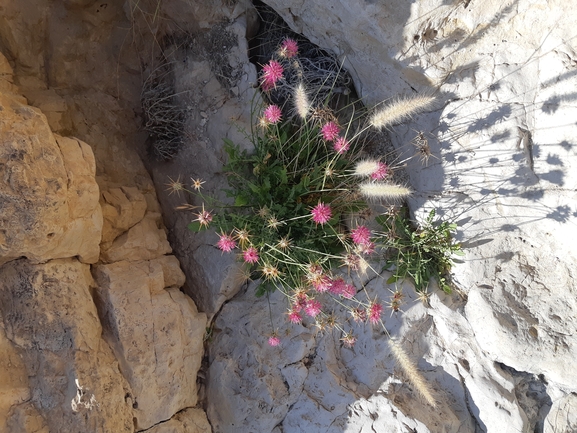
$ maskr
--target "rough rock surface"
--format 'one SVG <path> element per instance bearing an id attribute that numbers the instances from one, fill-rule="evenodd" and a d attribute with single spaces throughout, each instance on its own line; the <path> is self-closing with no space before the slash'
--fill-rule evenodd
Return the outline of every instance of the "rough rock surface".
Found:
<path id="1" fill-rule="evenodd" d="M 175 258 L 165 257 L 159 260 L 131 262 L 121 261 L 111 264 L 96 266 L 94 272 L 98 286 L 96 290 L 97 305 L 105 328 L 105 337 L 114 350 L 123 374 L 131 385 L 136 429 L 143 430 L 168 419 L 174 414 L 184 408 L 196 406 L 197 401 L 196 374 L 200 366 L 203 350 L 202 344 L 206 321 L 204 313 L 198 313 L 193 302 L 176 288 L 164 289 L 184 281 L 184 274 L 175 275 Z"/>
<path id="2" fill-rule="evenodd" d="M 98 204 L 99 190 L 95 180 L 95 164 L 92 152 L 87 144 L 79 140 L 53 136 L 43 114 L 37 109 L 24 104 L 8 94 L 1 94 L 0 140 L 2 144 L 0 151 L 0 175 L 3 180 L 1 188 L 2 210 L 0 217 L 0 264 L 22 256 L 38 262 L 54 258 L 77 256 L 85 263 L 93 263 L 98 260 L 102 223 L 102 213 Z"/>
<path id="3" fill-rule="evenodd" d="M 4 181 L 0 190 L 0 368 L 0 431 L 11 433 L 96 432 L 133 432 L 143 419 L 150 425 L 169 426 L 192 433 L 211 431 L 203 410 L 189 407 L 197 403 L 196 375 L 201 362 L 205 317 L 197 311 L 192 301 L 179 291 L 185 280 L 176 257 L 163 255 L 170 252 L 153 184 L 134 146 L 144 141 L 137 113 L 141 83 L 140 60 L 131 41 L 135 13 L 156 18 L 157 2 L 30 2 L 25 0 L 4 2 L 0 16 L 0 53 L 0 74 L 0 172 Z M 135 305 L 116 292 L 116 303 L 106 303 L 107 310 L 98 312 L 91 295 L 110 289 L 106 286 L 97 290 L 88 266 L 84 263 L 131 259 L 134 263 L 118 262 L 122 275 L 114 274 L 114 283 L 130 293 L 152 288 L 148 304 Z M 121 309 L 125 306 L 157 326 L 142 350 L 142 358 L 126 360 L 108 338 L 117 328 L 141 337 L 136 320 Z M 210 15 L 210 8 L 190 8 L 188 4 L 172 2 L 169 9 L 174 16 L 187 9 L 190 27 L 204 19 L 191 11 Z M 98 316 L 104 312 L 123 318 L 122 326 L 104 330 Z M 139 388 L 142 384 L 170 393 L 163 400 L 153 395 L 151 390 Z M 151 371 L 155 354 L 167 361 Z M 143 418 L 141 402 L 150 412 Z"/>
<path id="4" fill-rule="evenodd" d="M 72 259 L 52 260 L 48 263 L 35 265 L 24 258 L 0 267 L 0 308 L 7 337 L 21 353 L 30 383 L 30 399 L 46 423 L 50 431 L 78 431 L 133 432 L 132 403 L 128 384 L 119 371 L 117 363 L 108 344 L 101 337 L 102 330 L 96 309 L 91 297 L 90 288 L 93 284 L 89 266 Z M 62 423 L 64 419 L 67 424 L 65 428 Z"/>

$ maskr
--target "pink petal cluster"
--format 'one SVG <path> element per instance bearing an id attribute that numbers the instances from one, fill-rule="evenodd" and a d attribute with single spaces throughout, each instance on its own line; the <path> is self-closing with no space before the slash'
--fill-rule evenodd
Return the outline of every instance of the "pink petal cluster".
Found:
<path id="1" fill-rule="evenodd" d="M 288 318 L 290 322 L 296 324 L 301 323 L 302 319 L 302 318 L 301 314 L 293 309 L 293 310 L 290 311 L 288 315 Z"/>
<path id="2" fill-rule="evenodd" d="M 308 297 L 304 291 L 300 291 L 296 293 L 295 299 L 293 305 L 293 311 L 299 312 L 304 309 L 305 309 L 308 301 Z"/>
<path id="3" fill-rule="evenodd" d="M 259 259 L 259 256 L 257 251 L 254 247 L 250 247 L 244 251 L 243 254 L 243 258 L 246 263 L 250 263 L 252 264 L 256 263 Z"/>
<path id="4" fill-rule="evenodd" d="M 368 242 L 366 243 L 358 244 L 357 247 L 357 252 L 360 254 L 369 255 L 375 252 L 375 244 L 372 242 Z"/>
<path id="5" fill-rule="evenodd" d="M 338 137 L 334 143 L 334 150 L 339 154 L 344 154 L 350 147 L 350 142 L 343 137 Z"/>
<path id="6" fill-rule="evenodd" d="M 315 223 L 323 225 L 329 221 L 332 215 L 332 212 L 330 206 L 323 203 L 320 202 L 311 210 L 312 218 Z"/>
<path id="7" fill-rule="evenodd" d="M 310 316 L 311 317 L 315 317 L 321 312 L 322 306 L 320 302 L 314 299 L 311 299 L 307 301 L 305 309 L 306 314 Z"/>
<path id="8" fill-rule="evenodd" d="M 378 163 L 377 161 L 377 169 L 371 174 L 371 178 L 374 180 L 380 180 L 384 179 L 387 175 L 389 170 L 387 165 L 384 163 L 379 161 Z"/>
<path id="9" fill-rule="evenodd" d="M 351 231 L 351 237 L 354 243 L 359 245 L 363 244 L 367 244 L 371 242 L 370 241 L 371 232 L 366 226 L 360 225 L 357 228 Z"/>
<path id="10" fill-rule="evenodd" d="M 339 296 L 339 295 L 348 299 L 350 299 L 354 297 L 356 293 L 356 288 L 352 285 L 345 282 L 343 278 L 339 278 L 334 280 L 329 292 L 334 295 Z"/>
<path id="11" fill-rule="evenodd" d="M 355 336 L 351 334 L 347 334 L 341 338 L 341 341 L 343 341 L 345 347 L 352 348 L 356 342 L 357 340 Z"/>
<path id="12" fill-rule="evenodd" d="M 383 306 L 379 303 L 372 301 L 374 302 L 371 302 L 367 310 L 368 320 L 373 324 L 377 324 L 383 311 Z"/>
<path id="13" fill-rule="evenodd" d="M 274 335 L 268 338 L 268 344 L 273 347 L 279 346 L 281 341 L 279 337 L 275 335 Z"/>
<path id="14" fill-rule="evenodd" d="M 363 322 L 366 320 L 366 312 L 364 309 L 358 308 L 353 308 L 350 312 L 353 318 L 353 319 L 356 323 Z"/>
<path id="15" fill-rule="evenodd" d="M 280 108 L 276 105 L 270 105 L 263 111 L 264 118 L 267 123 L 274 124 L 278 123 L 281 119 L 282 115 L 282 112 Z"/>
<path id="16" fill-rule="evenodd" d="M 223 234 L 219 236 L 221 237 L 217 243 L 217 247 L 223 251 L 224 252 L 229 252 L 233 250 L 236 246 L 236 242 L 231 235 Z"/>
<path id="17" fill-rule="evenodd" d="M 315 290 L 321 293 L 329 291 L 333 283 L 333 282 L 330 277 L 329 277 L 325 275 L 321 275 L 314 279 L 313 278 L 312 284 Z"/>
<path id="18" fill-rule="evenodd" d="M 197 217 L 195 221 L 199 222 L 201 226 L 206 226 L 207 228 L 210 222 L 211 222 L 213 218 L 211 213 L 205 210 L 204 211 L 204 206 L 203 210 L 197 214 L 196 213 Z"/>
<path id="19" fill-rule="evenodd" d="M 268 64 L 264 66 L 262 70 L 263 72 L 261 78 L 261 85 L 264 91 L 270 91 L 276 86 L 276 82 L 282 78 L 284 70 L 281 64 L 277 61 L 271 60 Z"/>
<path id="20" fill-rule="evenodd" d="M 290 38 L 286 38 L 282 43 L 280 48 L 279 53 L 281 57 L 290 58 L 295 57 L 298 53 L 298 45 L 296 41 Z"/>
<path id="21" fill-rule="evenodd" d="M 332 121 L 331 121 L 327 123 L 321 128 L 321 132 L 322 138 L 326 141 L 334 141 L 339 135 L 340 129 L 336 123 Z"/>

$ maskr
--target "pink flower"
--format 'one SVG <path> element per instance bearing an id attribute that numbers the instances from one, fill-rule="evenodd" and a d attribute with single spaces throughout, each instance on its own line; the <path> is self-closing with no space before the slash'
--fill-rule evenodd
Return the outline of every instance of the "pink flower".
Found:
<path id="1" fill-rule="evenodd" d="M 356 323 L 365 321 L 366 319 L 366 311 L 360 308 L 354 308 L 350 310 L 351 316 L 352 314 L 353 319 Z"/>
<path id="2" fill-rule="evenodd" d="M 343 290 L 346 285 L 346 283 L 343 278 L 339 278 L 337 279 L 332 281 L 331 287 L 329 288 L 329 292 L 334 295 L 340 295 L 343 291 Z"/>
<path id="3" fill-rule="evenodd" d="M 383 306 L 379 303 L 372 301 L 369 306 L 367 310 L 367 313 L 369 321 L 373 324 L 377 324 L 383 311 Z"/>
<path id="4" fill-rule="evenodd" d="M 279 346 L 281 341 L 279 337 L 275 335 L 271 335 L 268 340 L 268 344 L 273 347 Z"/>
<path id="5" fill-rule="evenodd" d="M 369 255 L 375 252 L 375 244 L 372 242 L 368 242 L 366 243 L 358 244 L 357 246 L 357 250 L 360 254 Z"/>
<path id="6" fill-rule="evenodd" d="M 370 241 L 371 231 L 365 226 L 360 225 L 355 229 L 351 231 L 351 237 L 354 243 L 357 244 L 366 244 L 370 243 Z"/>
<path id="7" fill-rule="evenodd" d="M 343 297 L 348 299 L 352 299 L 356 294 L 356 290 L 357 291 L 355 286 L 350 284 L 346 284 L 342 290 L 341 295 Z"/>
<path id="8" fill-rule="evenodd" d="M 198 217 L 193 221 L 197 221 L 199 222 L 201 226 L 206 226 L 207 228 L 210 222 L 211 222 L 213 218 L 210 212 L 209 212 L 204 209 L 204 205 L 203 203 L 202 211 L 195 215 Z"/>
<path id="9" fill-rule="evenodd" d="M 353 347 L 357 340 L 356 338 L 351 332 L 347 333 L 341 338 L 341 341 L 343 341 L 345 347 L 351 348 Z"/>
<path id="10" fill-rule="evenodd" d="M 231 235 L 223 234 L 218 236 L 220 236 L 219 242 L 218 240 L 217 247 L 220 249 L 224 252 L 229 252 L 233 250 L 236 246 L 236 242 L 235 241 Z"/>
<path id="11" fill-rule="evenodd" d="M 324 140 L 327 141 L 331 141 L 335 140 L 338 136 L 340 131 L 340 129 L 336 123 L 331 121 L 327 123 L 321 128 L 321 134 Z"/>
<path id="12" fill-rule="evenodd" d="M 259 256 L 257 251 L 254 247 L 250 247 L 243 252 L 243 257 L 245 262 L 248 263 L 254 264 L 255 263 L 259 260 Z"/>
<path id="13" fill-rule="evenodd" d="M 350 143 L 343 137 L 338 137 L 334 143 L 334 150 L 339 154 L 344 154 L 350 147 Z"/>
<path id="14" fill-rule="evenodd" d="M 308 301 L 308 297 L 304 291 L 301 290 L 297 292 L 293 305 L 293 311 L 299 312 L 304 309 L 305 309 Z"/>
<path id="15" fill-rule="evenodd" d="M 388 172 L 388 166 L 385 164 L 381 162 L 377 162 L 377 169 L 371 174 L 371 178 L 374 180 L 381 180 L 385 178 L 387 176 Z"/>
<path id="16" fill-rule="evenodd" d="M 291 58 L 297 55 L 298 53 L 298 45 L 296 41 L 290 38 L 286 38 L 282 43 L 279 52 L 279 56 L 287 58 Z"/>
<path id="17" fill-rule="evenodd" d="M 288 318 L 291 323 L 296 324 L 301 323 L 302 319 L 302 316 L 300 315 L 298 311 L 292 310 L 291 310 L 288 315 Z"/>
<path id="18" fill-rule="evenodd" d="M 264 111 L 264 117 L 266 121 L 267 122 L 271 124 L 275 124 L 281 120 L 282 112 L 280 108 L 276 105 L 269 105 Z"/>
<path id="19" fill-rule="evenodd" d="M 321 303 L 316 300 L 312 299 L 307 301 L 305 309 L 306 314 L 312 317 L 316 317 L 321 311 L 322 307 Z"/>
<path id="20" fill-rule="evenodd" d="M 284 70 L 281 64 L 274 60 L 272 60 L 262 68 L 263 73 L 261 77 L 261 83 L 263 90 L 268 91 L 275 87 L 277 81 L 283 77 Z"/>
<path id="21" fill-rule="evenodd" d="M 322 276 L 318 276 L 317 278 L 313 279 L 312 284 L 315 289 L 316 290 L 321 293 L 328 291 L 329 291 L 333 283 L 329 276 L 324 275 Z"/>
<path id="22" fill-rule="evenodd" d="M 330 220 L 332 213 L 330 206 L 323 203 L 320 202 L 311 210 L 312 218 L 315 223 L 323 225 Z"/>

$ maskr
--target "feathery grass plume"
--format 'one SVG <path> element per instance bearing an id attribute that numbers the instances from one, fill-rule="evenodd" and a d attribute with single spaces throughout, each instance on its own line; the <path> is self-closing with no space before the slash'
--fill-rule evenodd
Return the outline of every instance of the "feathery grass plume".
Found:
<path id="1" fill-rule="evenodd" d="M 379 167 L 378 162 L 380 161 L 374 160 L 364 160 L 357 163 L 354 170 L 353 175 L 361 177 L 368 177 L 372 175 Z"/>
<path id="2" fill-rule="evenodd" d="M 418 370 L 416 365 L 408 356 L 399 344 L 391 339 L 388 342 L 392 354 L 410 382 L 429 405 L 436 408 L 436 402 L 433 396 L 433 392 L 425 379 Z"/>
<path id="3" fill-rule="evenodd" d="M 304 86 L 301 82 L 295 87 L 293 95 L 295 108 L 298 114 L 302 119 L 306 119 L 307 116 L 310 110 L 310 103 Z"/>
<path id="4" fill-rule="evenodd" d="M 390 199 L 403 198 L 411 194 L 411 190 L 403 186 L 382 182 L 364 182 L 359 185 L 360 193 L 368 199 Z"/>
<path id="5" fill-rule="evenodd" d="M 432 106 L 435 101 L 435 97 L 423 95 L 410 98 L 400 99 L 378 111 L 373 114 L 370 119 L 370 124 L 376 128 L 381 129 L 390 125 L 396 123 L 406 120 L 420 111 Z"/>

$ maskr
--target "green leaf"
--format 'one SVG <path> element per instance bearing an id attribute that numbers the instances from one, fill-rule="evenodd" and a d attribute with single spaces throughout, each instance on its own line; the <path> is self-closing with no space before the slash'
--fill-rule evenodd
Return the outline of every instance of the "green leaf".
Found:
<path id="1" fill-rule="evenodd" d="M 198 221 L 193 221 L 188 225 L 188 229 L 194 232 L 199 232 L 207 229 L 207 226 L 205 225 L 200 224 L 200 222 Z"/>
<path id="2" fill-rule="evenodd" d="M 386 283 L 388 284 L 392 284 L 396 282 L 400 279 L 400 276 L 399 276 L 395 274 L 388 279 L 387 279 Z"/>
<path id="3" fill-rule="evenodd" d="M 244 195 L 240 194 L 235 197 L 235 201 L 234 205 L 237 206 L 245 206 L 247 205 L 249 201 L 248 200 Z"/>

